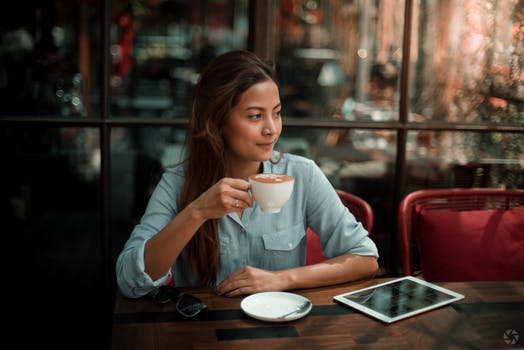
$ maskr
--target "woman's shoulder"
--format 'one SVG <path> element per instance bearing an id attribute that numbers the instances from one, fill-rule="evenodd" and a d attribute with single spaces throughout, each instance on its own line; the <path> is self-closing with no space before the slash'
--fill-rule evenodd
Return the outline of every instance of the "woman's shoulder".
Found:
<path id="1" fill-rule="evenodd" d="M 315 162 L 311 159 L 303 156 L 289 153 L 283 153 L 280 161 L 272 166 L 273 172 L 279 172 L 301 177 L 304 176 L 308 177 L 315 172 L 318 167 Z"/>
<path id="2" fill-rule="evenodd" d="M 313 160 L 304 156 L 294 154 L 290 153 L 283 153 L 283 155 L 281 161 L 288 164 L 292 165 L 301 166 L 311 166 L 312 164 L 316 164 Z"/>
<path id="3" fill-rule="evenodd" d="M 175 181 L 185 177 L 185 168 L 183 164 L 179 163 L 180 164 L 172 165 L 168 166 L 164 168 L 163 173 L 163 178 L 166 180 L 175 180 Z"/>

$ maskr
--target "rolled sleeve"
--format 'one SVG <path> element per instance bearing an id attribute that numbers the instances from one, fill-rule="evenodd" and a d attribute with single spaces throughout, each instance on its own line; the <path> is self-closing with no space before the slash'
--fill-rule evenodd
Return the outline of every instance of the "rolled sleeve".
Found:
<path id="1" fill-rule="evenodd" d="M 346 208 L 340 222 L 331 229 L 321 229 L 322 234 L 320 236 L 324 255 L 329 258 L 348 253 L 359 255 L 379 257 L 378 250 L 375 243 L 368 237 L 368 233 L 364 228 L 361 223 L 356 221 L 351 213 Z"/>
<path id="2" fill-rule="evenodd" d="M 170 277 L 171 271 L 162 277 L 156 280 L 152 280 L 150 276 L 145 271 L 144 253 L 145 241 L 127 249 L 120 255 L 117 261 L 117 282 L 120 289 L 125 296 L 132 298 L 137 298 L 145 295 L 155 288 L 165 283 Z"/>
<path id="3" fill-rule="evenodd" d="M 365 256 L 374 256 L 375 258 L 379 258 L 378 250 L 376 245 L 368 236 L 364 236 L 358 244 L 348 251 L 348 253 Z"/>
<path id="4" fill-rule="evenodd" d="M 118 258 L 116 264 L 117 283 L 121 291 L 126 297 L 137 298 L 145 295 L 155 288 L 165 283 L 171 277 L 171 271 L 167 271 L 165 275 L 156 280 L 152 280 L 150 276 L 145 272 L 144 250 L 146 242 L 168 224 L 177 211 L 176 202 L 177 192 L 175 184 L 179 175 L 173 172 L 167 171 L 163 176 L 152 195 L 145 212 L 141 219 L 141 222 L 135 227 Z"/>

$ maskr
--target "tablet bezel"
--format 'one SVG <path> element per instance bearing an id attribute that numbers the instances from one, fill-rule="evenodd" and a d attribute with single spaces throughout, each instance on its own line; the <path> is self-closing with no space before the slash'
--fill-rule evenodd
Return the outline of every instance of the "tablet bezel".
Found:
<path id="1" fill-rule="evenodd" d="M 333 297 L 334 300 L 338 302 L 358 310 L 383 322 L 387 323 L 391 323 L 410 317 L 432 310 L 465 298 L 465 296 L 452 290 L 451 290 L 412 276 L 405 276 L 407 277 L 395 278 L 395 279 L 357 290 L 340 294 Z M 392 317 L 381 312 L 346 298 L 347 296 L 375 289 L 375 290 L 386 287 L 391 284 L 402 281 L 403 280 L 409 280 L 413 282 L 427 287 L 433 290 L 450 296 L 450 299 L 444 300 L 439 302 L 435 302 L 427 306 L 421 307 L 411 311 Z"/>

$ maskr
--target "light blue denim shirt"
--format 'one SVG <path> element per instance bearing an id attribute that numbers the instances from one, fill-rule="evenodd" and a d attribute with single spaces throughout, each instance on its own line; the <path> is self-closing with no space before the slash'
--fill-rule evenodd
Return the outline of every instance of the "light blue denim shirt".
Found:
<path id="1" fill-rule="evenodd" d="M 252 207 L 245 209 L 241 218 L 235 213 L 231 213 L 219 219 L 220 261 L 217 278 L 217 284 L 233 272 L 247 265 L 268 270 L 280 270 L 304 265 L 306 249 L 306 228 L 310 227 L 319 234 L 324 254 L 329 258 L 348 253 L 378 257 L 377 247 L 369 237 L 368 233 L 341 202 L 334 188 L 317 165 L 312 160 L 292 154 L 285 154 L 279 163 L 263 162 L 263 173 L 284 173 L 295 177 L 295 184 L 291 197 L 278 214 L 263 213 L 256 203 Z M 129 297 L 141 297 L 169 279 L 174 271 L 175 286 L 199 286 L 198 278 L 191 272 L 183 253 L 175 261 L 173 269 L 157 280 L 152 280 L 144 269 L 144 248 L 146 241 L 157 233 L 175 217 L 179 210 L 177 203 L 184 179 L 183 165 L 166 169 L 152 196 L 140 223 L 136 225 L 117 260 L 116 266 L 117 282 L 123 294 Z"/>

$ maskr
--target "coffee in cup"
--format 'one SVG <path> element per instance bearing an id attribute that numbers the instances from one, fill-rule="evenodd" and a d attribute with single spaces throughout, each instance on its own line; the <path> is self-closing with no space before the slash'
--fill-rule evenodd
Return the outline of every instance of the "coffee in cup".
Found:
<path id="1" fill-rule="evenodd" d="M 294 186 L 294 179 L 292 176 L 284 174 L 269 173 L 253 174 L 248 178 L 252 195 L 256 203 L 261 207 L 262 211 L 269 213 L 278 213 L 286 202 L 289 200 Z"/>

